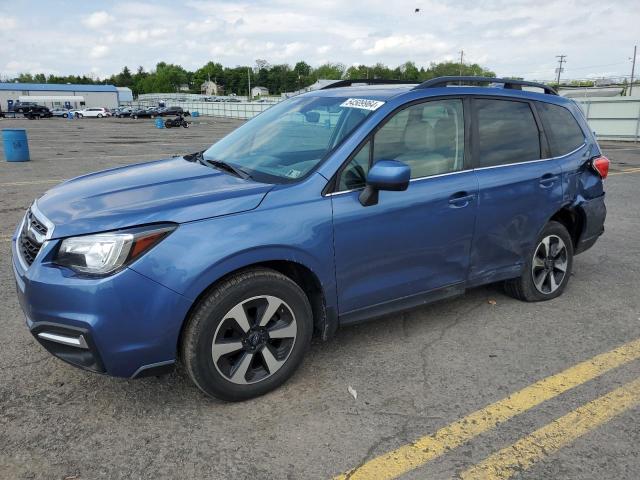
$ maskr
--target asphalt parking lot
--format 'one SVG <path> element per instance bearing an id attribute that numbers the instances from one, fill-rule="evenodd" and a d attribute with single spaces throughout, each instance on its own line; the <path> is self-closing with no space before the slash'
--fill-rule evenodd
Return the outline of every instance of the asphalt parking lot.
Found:
<path id="1" fill-rule="evenodd" d="M 206 398 L 182 373 L 137 380 L 116 379 L 80 371 L 48 355 L 28 333 L 17 301 L 10 258 L 10 235 L 31 201 L 59 181 L 100 169 L 201 150 L 241 123 L 235 120 L 201 117 L 188 129 L 157 130 L 151 120 L 96 119 L 0 120 L 0 128 L 27 128 L 32 159 L 28 164 L 0 162 L 0 479 L 206 478 L 211 479 L 327 479 L 346 472 L 342 478 L 460 478 L 637 479 L 640 474 L 639 386 L 640 351 L 640 144 L 602 143 L 613 165 L 606 183 L 608 214 L 605 233 L 593 249 L 575 258 L 573 277 L 563 297 L 545 303 L 526 304 L 507 297 L 498 286 L 479 287 L 460 297 L 339 331 L 328 343 L 315 342 L 301 369 L 285 386 L 261 398 L 233 405 Z"/>

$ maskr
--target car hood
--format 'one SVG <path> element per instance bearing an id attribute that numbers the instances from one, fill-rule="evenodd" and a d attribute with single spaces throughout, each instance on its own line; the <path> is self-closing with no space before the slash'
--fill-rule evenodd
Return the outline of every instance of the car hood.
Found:
<path id="1" fill-rule="evenodd" d="M 158 161 L 116 168 L 83 176 L 64 182 L 45 193 L 37 202 L 37 207 L 54 225 L 53 238 L 97 232 L 157 222 L 173 222 L 180 223 L 236 213 L 256 208 L 273 185 L 244 180 L 196 162 L 187 161 L 182 156 Z"/>

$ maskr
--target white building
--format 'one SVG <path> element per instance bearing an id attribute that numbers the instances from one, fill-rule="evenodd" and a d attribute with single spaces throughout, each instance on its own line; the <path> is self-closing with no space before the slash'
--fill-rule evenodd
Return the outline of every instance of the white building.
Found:
<path id="1" fill-rule="evenodd" d="M 6 111 L 11 110 L 16 102 L 34 102 L 47 107 L 86 108 L 95 107 L 114 108 L 119 105 L 118 91 L 114 85 L 90 85 L 56 84 L 14 83 L 0 83 L 0 107 Z"/>
<path id="2" fill-rule="evenodd" d="M 262 86 L 256 86 L 251 89 L 251 93 L 252 97 L 261 96 L 265 96 L 269 95 L 269 92 L 267 88 Z"/>
<path id="3" fill-rule="evenodd" d="M 201 88 L 201 94 L 208 96 L 212 96 L 223 95 L 223 90 L 224 90 L 222 86 L 213 81 L 207 80 L 202 83 Z"/>

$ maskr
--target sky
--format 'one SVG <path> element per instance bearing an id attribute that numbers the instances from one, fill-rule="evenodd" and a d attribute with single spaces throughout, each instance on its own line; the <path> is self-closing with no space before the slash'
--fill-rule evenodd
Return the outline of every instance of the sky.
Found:
<path id="1" fill-rule="evenodd" d="M 630 75 L 634 44 L 640 44 L 640 0 L 601 1 L 585 0 L 578 1 L 460 0 L 433 1 L 423 0 L 346 1 L 334 0 L 290 0 L 225 2 L 205 0 L 180 1 L 0 0 L 0 78 L 12 77 L 19 73 L 86 74 L 102 77 L 117 73 L 127 64 L 132 70 L 141 65 L 148 71 L 159 62 L 175 63 L 193 71 L 211 60 L 227 66 L 253 65 L 257 58 L 273 64 L 305 61 L 313 66 L 328 62 L 339 62 L 346 65 L 383 63 L 393 68 L 409 60 L 420 66 L 447 60 L 459 61 L 461 49 L 466 63 L 478 63 L 502 76 L 515 76 L 541 80 L 554 79 L 558 54 L 567 55 L 563 77 L 573 79 Z"/>

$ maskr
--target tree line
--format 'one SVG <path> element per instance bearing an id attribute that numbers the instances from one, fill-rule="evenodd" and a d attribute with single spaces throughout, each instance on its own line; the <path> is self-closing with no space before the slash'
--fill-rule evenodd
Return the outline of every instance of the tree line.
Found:
<path id="1" fill-rule="evenodd" d="M 26 83 L 111 84 L 117 86 L 131 88 L 134 94 L 182 92 L 199 93 L 203 82 L 211 80 L 224 87 L 225 94 L 234 93 L 241 95 L 247 95 L 250 75 L 251 86 L 262 86 L 267 88 L 270 94 L 278 95 L 285 92 L 291 92 L 310 86 L 319 79 L 389 79 L 421 82 L 438 76 L 453 75 L 486 76 L 495 77 L 495 73 L 477 64 L 462 64 L 454 62 L 431 63 L 428 67 L 418 67 L 414 62 L 408 61 L 394 68 L 389 67 L 383 64 L 346 66 L 340 63 L 327 63 L 314 68 L 302 60 L 292 67 L 287 64 L 270 64 L 264 60 L 256 60 L 255 65 L 247 66 L 226 67 L 219 63 L 211 61 L 195 71 L 189 71 L 178 65 L 161 62 L 156 65 L 155 69 L 147 71 L 141 66 L 133 73 L 126 65 L 120 73 L 102 79 L 75 75 L 64 76 L 22 73 L 10 81 Z"/>

